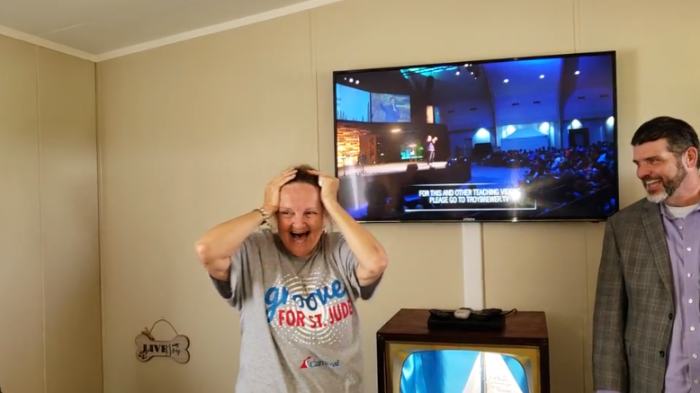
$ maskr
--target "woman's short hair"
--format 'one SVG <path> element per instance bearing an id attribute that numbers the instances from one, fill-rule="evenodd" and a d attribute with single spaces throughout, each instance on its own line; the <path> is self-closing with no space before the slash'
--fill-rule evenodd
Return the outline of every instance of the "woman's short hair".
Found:
<path id="1" fill-rule="evenodd" d="M 311 171 L 315 171 L 315 169 L 308 165 L 299 165 L 294 168 L 297 172 L 294 178 L 287 184 L 299 182 L 300 183 L 304 183 L 312 185 L 320 190 L 320 187 L 318 183 L 319 179 L 317 175 L 312 174 Z"/>

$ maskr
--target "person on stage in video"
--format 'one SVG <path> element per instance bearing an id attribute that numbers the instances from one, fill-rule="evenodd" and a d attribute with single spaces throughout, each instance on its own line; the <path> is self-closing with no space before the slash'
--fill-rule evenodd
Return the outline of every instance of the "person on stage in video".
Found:
<path id="1" fill-rule="evenodd" d="M 266 187 L 262 204 L 250 212 L 215 226 L 196 243 L 196 252 L 219 294 L 239 312 L 242 332 L 239 373 L 235 390 L 241 392 L 364 392 L 362 377 L 364 371 L 359 317 L 355 303 L 360 299 L 367 300 L 371 298 L 387 266 L 388 256 L 383 246 L 342 208 L 337 200 L 339 182 L 337 178 L 318 172 L 307 165 L 285 170 L 273 179 Z M 328 229 L 331 221 L 340 231 L 332 232 Z"/>
<path id="2" fill-rule="evenodd" d="M 389 104 L 383 104 L 385 103 L 380 104 L 381 108 L 385 115 L 385 122 L 396 122 L 400 120 L 400 113 L 396 105 L 395 98 L 391 97 L 389 100 Z"/>
<path id="3" fill-rule="evenodd" d="M 700 383 L 700 289 L 700 178 L 698 152 L 700 145 L 696 131 L 685 121 L 669 117 L 657 117 L 641 125 L 632 138 L 633 156 L 637 169 L 637 175 L 646 191 L 646 197 L 619 212 L 607 221 L 598 279 L 593 322 L 593 365 L 594 385 L 597 392 L 670 393 L 695 392 Z"/>
<path id="4" fill-rule="evenodd" d="M 428 164 L 430 168 L 434 162 L 435 152 L 435 144 L 437 141 L 437 137 L 433 137 L 429 135 L 427 139 L 428 162 Z"/>
<path id="5" fill-rule="evenodd" d="M 358 156 L 358 165 L 360 168 L 360 172 L 359 170 L 358 175 L 367 173 L 365 167 L 367 160 L 367 154 L 364 152 L 360 152 Z"/>

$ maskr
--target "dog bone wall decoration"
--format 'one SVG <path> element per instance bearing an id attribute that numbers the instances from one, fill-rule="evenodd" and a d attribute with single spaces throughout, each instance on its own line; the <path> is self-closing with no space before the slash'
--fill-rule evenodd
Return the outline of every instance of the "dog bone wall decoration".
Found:
<path id="1" fill-rule="evenodd" d="M 146 362 L 156 357 L 160 357 L 169 358 L 180 364 L 184 364 L 188 363 L 190 359 L 190 355 L 189 351 L 190 341 L 188 337 L 183 335 L 178 334 L 174 327 L 167 320 L 161 319 L 155 323 L 151 329 L 146 328 L 135 338 L 136 350 L 136 356 L 139 361 Z M 152 334 L 153 328 L 160 322 L 167 323 L 175 333 L 175 337 L 170 340 L 156 340 Z"/>

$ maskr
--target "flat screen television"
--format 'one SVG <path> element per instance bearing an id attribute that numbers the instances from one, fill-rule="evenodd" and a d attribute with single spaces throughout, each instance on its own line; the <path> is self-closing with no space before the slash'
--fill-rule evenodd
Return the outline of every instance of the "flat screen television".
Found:
<path id="1" fill-rule="evenodd" d="M 339 202 L 350 215 L 360 222 L 565 221 L 603 221 L 619 210 L 617 126 L 616 51 L 488 60 L 343 71 L 333 72 L 335 105 L 334 116 L 336 175 L 340 180 Z"/>

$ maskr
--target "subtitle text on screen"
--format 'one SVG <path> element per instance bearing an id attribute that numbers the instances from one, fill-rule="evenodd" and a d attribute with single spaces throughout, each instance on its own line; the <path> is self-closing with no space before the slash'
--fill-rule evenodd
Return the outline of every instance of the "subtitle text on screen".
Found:
<path id="1" fill-rule="evenodd" d="M 429 203 L 436 205 L 453 205 L 476 204 L 482 205 L 518 203 L 522 195 L 520 188 L 422 188 L 418 190 L 418 196 L 422 198 L 427 198 Z"/>

